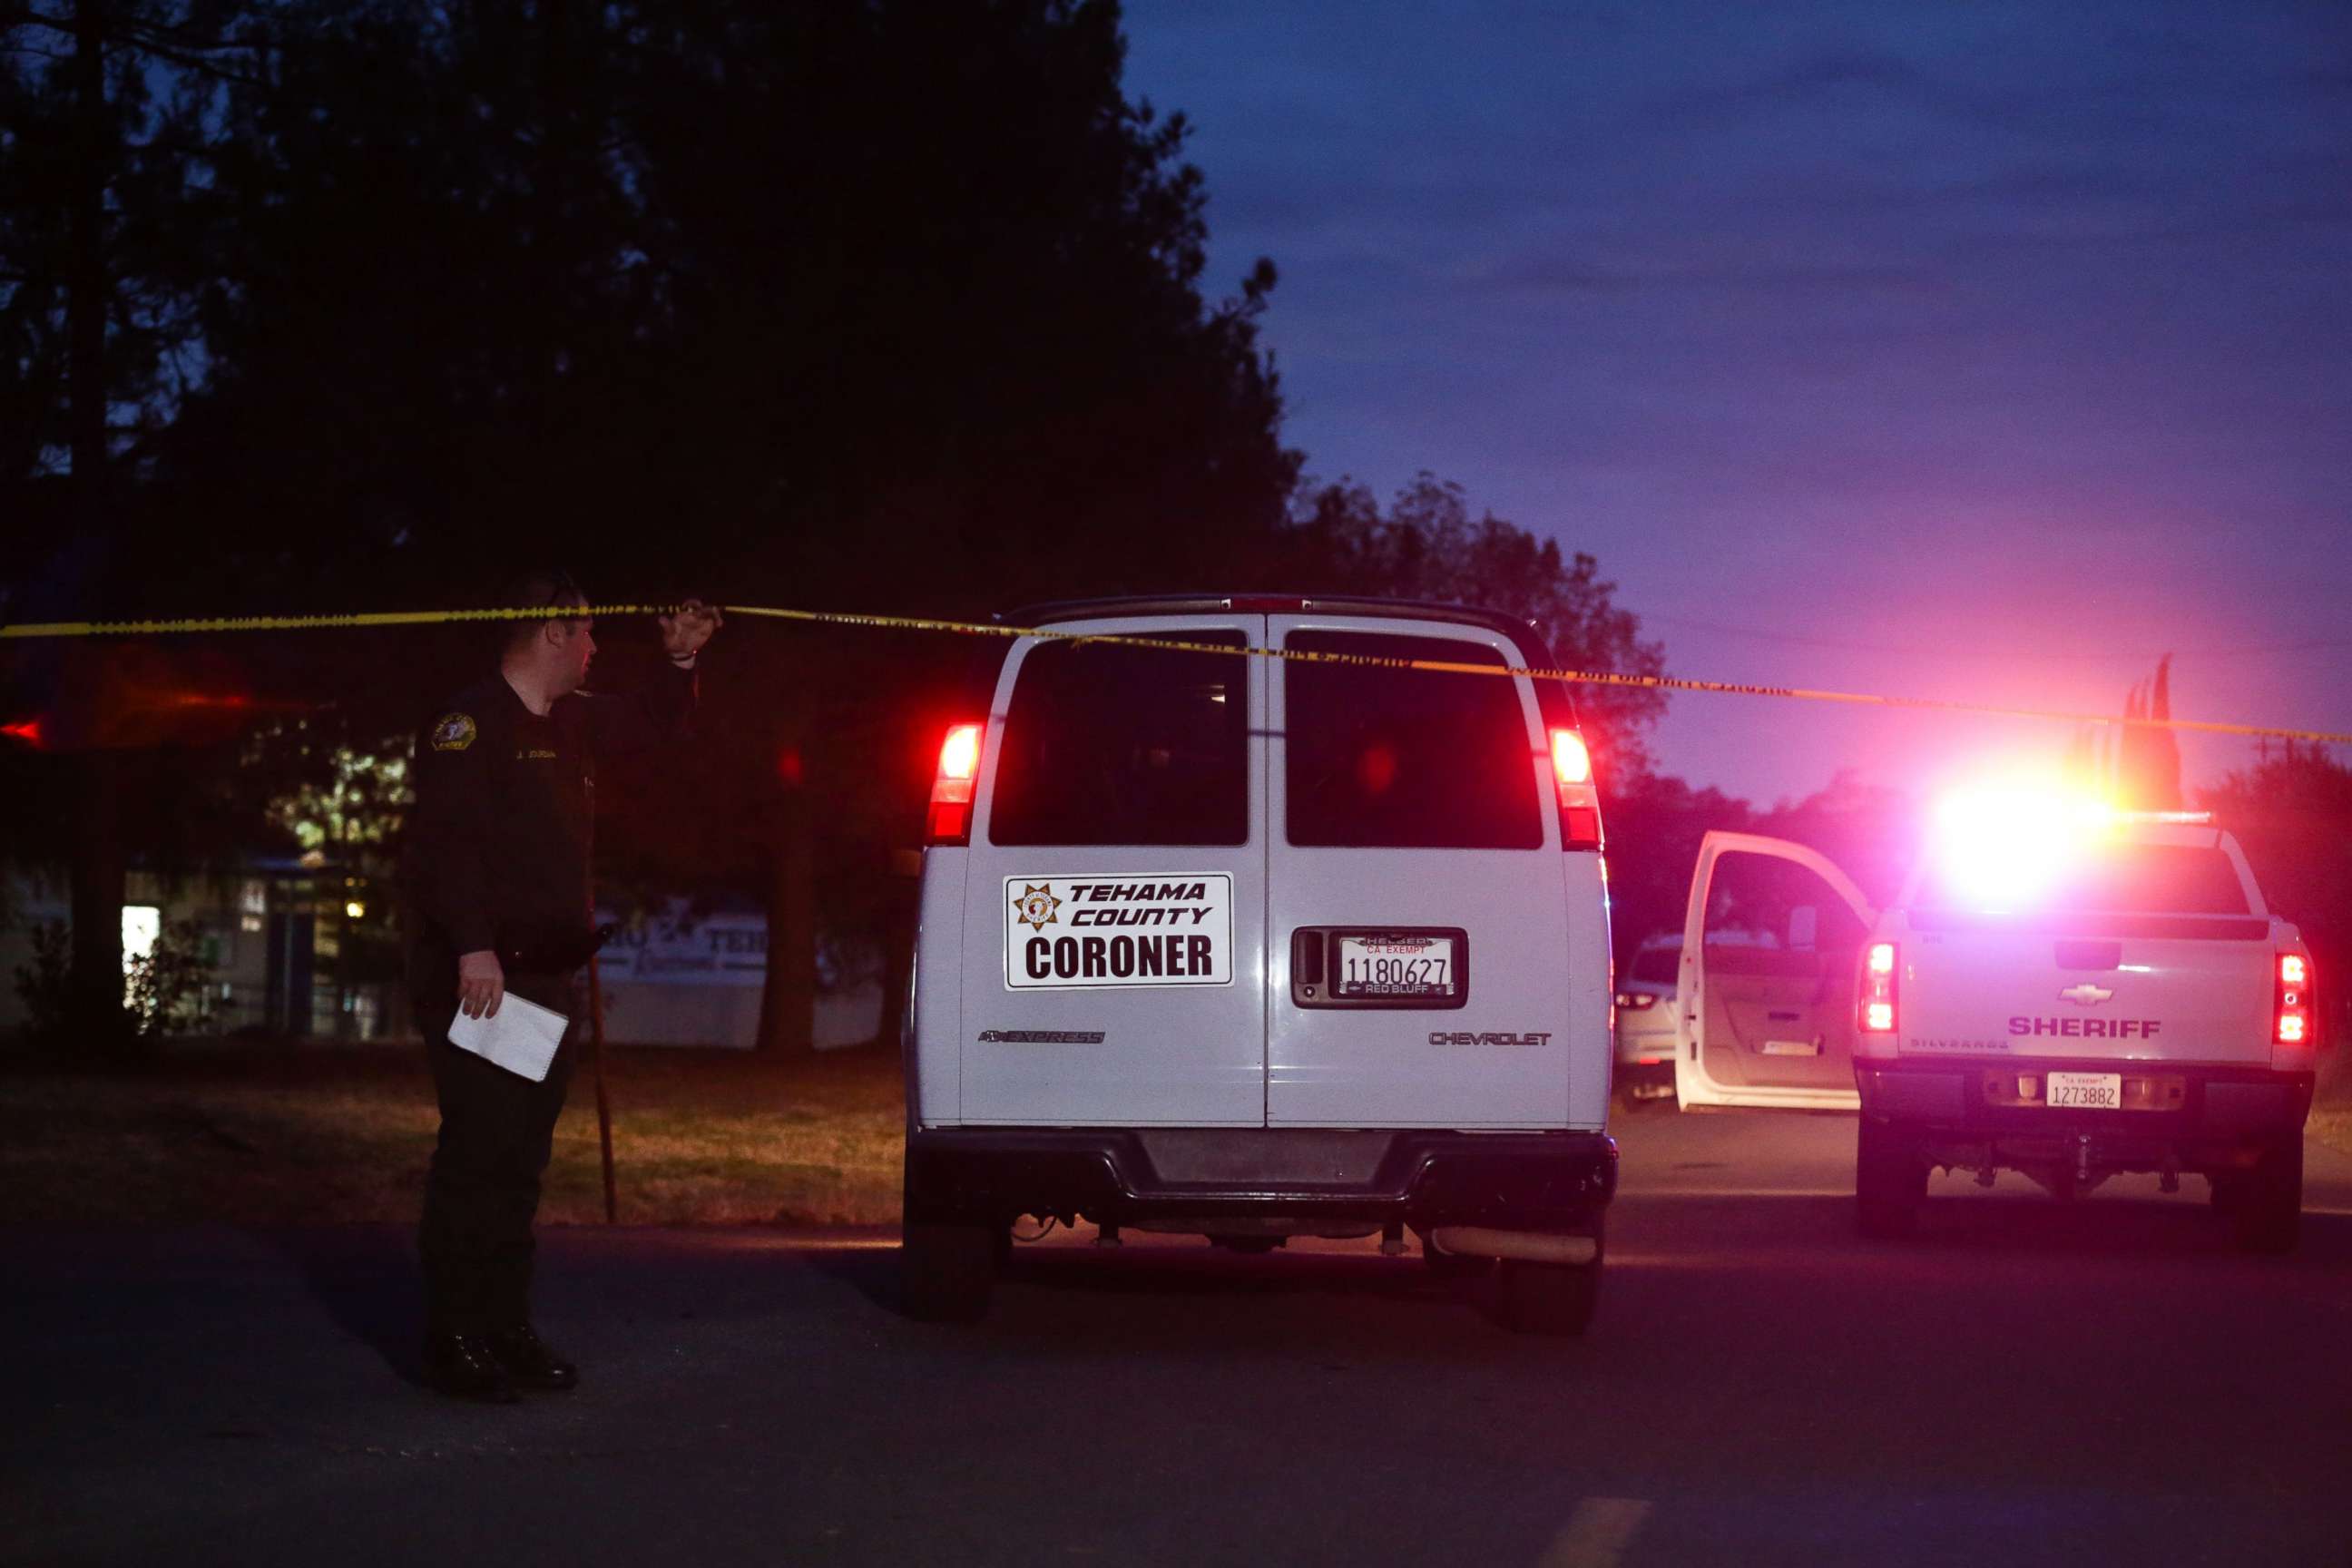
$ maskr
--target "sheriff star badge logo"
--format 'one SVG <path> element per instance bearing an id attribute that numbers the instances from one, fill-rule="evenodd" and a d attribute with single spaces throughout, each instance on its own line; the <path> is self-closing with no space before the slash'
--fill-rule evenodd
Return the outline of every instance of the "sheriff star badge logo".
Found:
<path id="1" fill-rule="evenodd" d="M 1050 883 L 1044 885 L 1025 885 L 1013 905 L 1017 921 L 1041 931 L 1048 924 L 1056 921 L 1056 913 L 1062 900 L 1050 893 Z"/>

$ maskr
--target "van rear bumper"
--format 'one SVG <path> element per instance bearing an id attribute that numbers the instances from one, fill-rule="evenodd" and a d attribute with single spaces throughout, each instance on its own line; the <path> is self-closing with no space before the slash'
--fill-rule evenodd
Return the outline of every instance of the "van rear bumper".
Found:
<path id="1" fill-rule="evenodd" d="M 1856 1059 L 1855 1075 L 1863 1115 L 1938 1140 L 1976 1142 L 2021 1154 L 2039 1154 L 2088 1137 L 2109 1163 L 2125 1168 L 2235 1167 L 2276 1138 L 2301 1129 L 2311 1105 L 2315 1076 L 2258 1067 L 2063 1058 L 1941 1058 L 1930 1059 Z M 2032 1079 L 2038 1093 L 2052 1071 L 2120 1075 L 2126 1104 L 2123 1110 L 2053 1109 L 2024 1095 L 2018 1079 Z"/>
<path id="2" fill-rule="evenodd" d="M 1283 1218 L 1309 1223 L 1485 1226 L 1512 1230 L 1587 1233 L 1594 1230 L 1617 1185 L 1616 1141 L 1601 1132 L 1470 1133 L 1423 1131 L 1362 1132 L 1276 1129 L 1154 1130 L 989 1127 L 910 1130 L 907 1149 L 906 1212 L 909 1220 L 995 1224 L 1025 1215 L 1139 1226 L 1154 1219 Z"/>

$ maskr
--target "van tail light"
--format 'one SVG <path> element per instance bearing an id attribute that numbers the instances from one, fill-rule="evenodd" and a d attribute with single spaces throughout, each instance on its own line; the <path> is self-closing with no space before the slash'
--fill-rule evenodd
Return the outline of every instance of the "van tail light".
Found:
<path id="1" fill-rule="evenodd" d="M 2275 972 L 2274 1044 L 2306 1047 L 2315 1044 L 2315 1011 L 2312 1005 L 2313 981 L 2309 958 L 2302 954 L 2283 952 L 2276 955 Z"/>
<path id="2" fill-rule="evenodd" d="M 1895 942 L 1871 942 L 1864 949 L 1857 995 L 1856 1028 L 1864 1035 L 1893 1035 L 1897 1028 L 1898 980 L 1898 953 Z"/>
<path id="3" fill-rule="evenodd" d="M 1601 816 L 1589 749 L 1578 731 L 1563 728 L 1549 731 L 1551 758 L 1559 810 L 1563 849 L 1570 851 L 1599 851 L 1603 847 Z"/>
<path id="4" fill-rule="evenodd" d="M 961 846 L 969 843 L 974 788 L 979 764 L 983 727 L 981 723 L 959 723 L 950 728 L 943 741 L 929 797 L 926 843 L 935 846 Z"/>

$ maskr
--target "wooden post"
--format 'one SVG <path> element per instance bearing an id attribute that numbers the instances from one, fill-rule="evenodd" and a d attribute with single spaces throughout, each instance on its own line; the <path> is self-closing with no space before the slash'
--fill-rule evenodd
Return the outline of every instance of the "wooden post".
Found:
<path id="1" fill-rule="evenodd" d="M 604 1066 L 604 1012 L 599 960 L 592 955 L 589 962 L 590 1055 L 600 1138 L 602 1176 L 606 1224 L 617 1223 L 616 1190 L 609 1101 Z"/>
<path id="2" fill-rule="evenodd" d="M 796 745 L 785 745 L 780 752 L 768 914 L 768 964 L 763 991 L 758 1048 L 781 1054 L 799 1054 L 814 1050 L 814 1015 L 816 998 L 814 852 L 801 752 Z"/>

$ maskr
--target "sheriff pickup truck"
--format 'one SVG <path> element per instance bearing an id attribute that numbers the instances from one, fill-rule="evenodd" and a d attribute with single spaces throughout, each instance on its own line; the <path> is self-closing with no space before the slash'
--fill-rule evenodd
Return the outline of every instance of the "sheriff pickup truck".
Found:
<path id="1" fill-rule="evenodd" d="M 2247 1250 L 2291 1251 L 2299 1237 L 2305 1122 L 2312 1098 L 2318 1043 L 2312 956 L 2295 927 L 2270 912 L 2238 843 L 2203 815 L 2042 811 L 1996 801 L 1948 817 L 1891 910 L 1874 910 L 1837 867 L 1803 847 L 1745 835 L 1708 835 L 1693 887 L 1677 988 L 1677 1089 L 1682 1104 L 1859 1109 L 1855 1213 L 1864 1235 L 1895 1237 L 1914 1227 L 1934 1169 L 1972 1170 L 1982 1186 L 2009 1168 L 2070 1199 L 2119 1173 L 2154 1173 L 2173 1191 L 2182 1172 L 2200 1176 Z M 1786 922 L 1771 946 L 1713 942 L 1712 931 Z"/>

